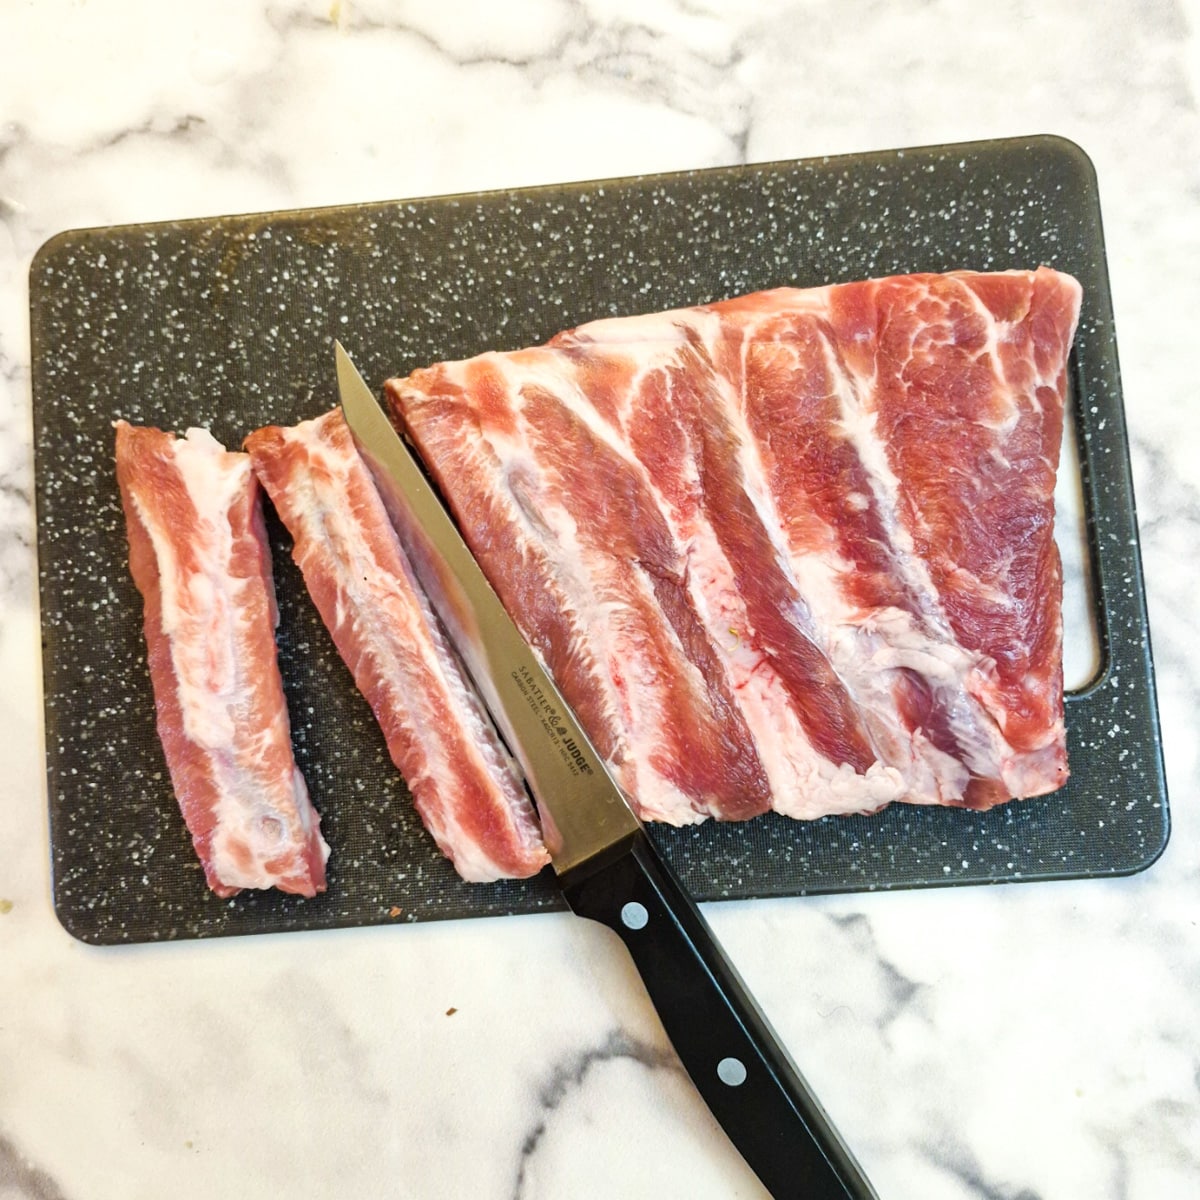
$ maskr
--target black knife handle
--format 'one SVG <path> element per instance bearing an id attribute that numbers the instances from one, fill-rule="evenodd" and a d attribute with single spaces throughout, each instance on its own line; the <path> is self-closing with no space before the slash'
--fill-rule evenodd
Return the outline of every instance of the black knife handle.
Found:
<path id="1" fill-rule="evenodd" d="M 753 1171 L 776 1200 L 878 1200 L 878 1196 L 755 1003 L 699 911 L 643 832 L 637 833 L 599 861 L 580 866 L 559 880 L 572 911 L 613 928 L 627 945 L 674 1049 L 712 1112 Z"/>

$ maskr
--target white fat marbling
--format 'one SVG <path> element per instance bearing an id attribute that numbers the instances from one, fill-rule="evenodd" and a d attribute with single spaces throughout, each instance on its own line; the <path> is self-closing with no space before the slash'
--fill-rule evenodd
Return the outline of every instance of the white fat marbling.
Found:
<path id="1" fill-rule="evenodd" d="M 36 613 L 26 270 L 37 245 L 62 228 L 420 195 L 1037 132 L 1057 132 L 1082 144 L 1098 167 L 1141 521 L 1174 827 L 1167 853 L 1147 874 L 1124 880 L 709 906 L 710 920 L 886 1200 L 1186 1200 L 1200 1194 L 1200 876 L 1196 715 L 1200 708 L 1199 414 L 1191 355 L 1200 271 L 1199 3 L 1162 0 L 1106 4 L 863 0 L 527 0 L 511 4 L 436 3 L 42 0 L 0 12 L 0 811 L 0 1196 L 25 1199 L 188 1197 L 752 1197 L 762 1194 L 684 1079 L 619 944 L 600 928 L 559 915 L 108 950 L 84 948 L 60 929 L 50 906 Z"/>

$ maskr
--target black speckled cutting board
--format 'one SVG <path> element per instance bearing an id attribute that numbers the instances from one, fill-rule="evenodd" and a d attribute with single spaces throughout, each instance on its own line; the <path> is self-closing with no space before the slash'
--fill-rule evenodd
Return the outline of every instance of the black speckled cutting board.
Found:
<path id="1" fill-rule="evenodd" d="M 699 900 L 1129 873 L 1151 864 L 1166 843 L 1168 820 L 1143 590 L 1096 181 L 1084 153 L 1058 138 L 1026 138 L 493 193 L 63 233 L 42 247 L 31 268 L 33 377 L 47 759 L 54 902 L 65 928 L 87 942 L 112 943 L 522 912 L 563 907 L 551 877 L 485 886 L 462 884 L 422 830 L 371 717 L 307 598 L 280 525 L 270 523 L 282 619 L 278 637 L 298 756 L 332 848 L 328 892 L 311 902 L 267 892 L 222 901 L 207 892 L 172 795 L 158 742 L 141 630 L 141 603 L 127 572 L 125 533 L 112 464 L 112 421 L 118 417 L 177 430 L 203 424 L 230 447 L 257 426 L 309 418 L 335 404 L 332 340 L 342 339 L 371 385 L 433 361 L 535 343 L 591 318 L 682 306 L 784 284 L 804 286 L 901 272 L 1055 266 L 1079 277 L 1085 292 L 1072 379 L 1103 659 L 1098 678 L 1066 702 L 1072 780 L 1059 794 L 982 813 L 893 806 L 879 815 L 799 823 L 769 816 L 744 824 L 654 830 L 656 840 Z"/>

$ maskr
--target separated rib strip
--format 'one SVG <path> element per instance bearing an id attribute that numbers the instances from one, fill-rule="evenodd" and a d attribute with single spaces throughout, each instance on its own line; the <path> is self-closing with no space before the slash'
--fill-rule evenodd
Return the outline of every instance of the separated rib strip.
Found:
<path id="1" fill-rule="evenodd" d="M 116 422 L 116 466 L 130 545 L 130 571 L 144 600 L 148 663 L 156 700 L 158 732 L 177 799 L 210 888 L 224 898 L 244 888 L 274 888 L 311 897 L 325 888 L 325 861 L 329 853 L 291 748 L 289 723 L 273 634 L 278 618 L 258 487 L 247 454 L 228 452 L 204 430 L 191 429 L 185 438 L 120 421 Z"/>
<path id="2" fill-rule="evenodd" d="M 535 814 L 520 779 L 418 585 L 371 478 L 338 409 L 290 428 L 266 427 L 245 439 L 254 467 L 294 541 L 293 554 L 324 623 L 381 726 L 392 759 L 404 777 L 426 827 L 464 880 L 479 881 L 535 875 L 548 861 Z"/>

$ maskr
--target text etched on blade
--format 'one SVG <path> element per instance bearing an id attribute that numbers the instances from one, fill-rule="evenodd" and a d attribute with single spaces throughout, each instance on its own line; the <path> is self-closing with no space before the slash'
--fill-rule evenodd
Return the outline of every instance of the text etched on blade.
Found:
<path id="1" fill-rule="evenodd" d="M 512 670 L 511 677 L 532 711 L 537 715 L 546 734 L 556 742 L 560 755 L 574 775 L 593 775 L 594 770 L 587 753 L 565 727 L 562 713 L 536 682 L 528 668 L 523 665 Z"/>

